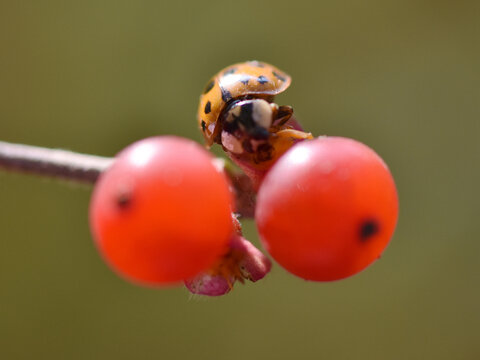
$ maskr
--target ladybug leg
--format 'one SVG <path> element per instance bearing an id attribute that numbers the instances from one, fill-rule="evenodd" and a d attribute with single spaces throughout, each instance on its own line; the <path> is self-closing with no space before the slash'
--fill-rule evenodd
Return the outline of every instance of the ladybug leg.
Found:
<path id="1" fill-rule="evenodd" d="M 281 105 L 283 106 L 278 106 L 273 122 L 273 126 L 277 127 L 281 127 L 283 125 L 290 119 L 293 114 L 293 109 L 291 106 Z"/>
<path id="2" fill-rule="evenodd" d="M 313 139 L 313 137 L 312 133 L 309 133 L 298 130 L 292 129 L 286 128 L 288 129 L 283 129 L 276 132 L 276 135 L 280 138 L 289 138 L 298 140 L 302 140 Z"/>

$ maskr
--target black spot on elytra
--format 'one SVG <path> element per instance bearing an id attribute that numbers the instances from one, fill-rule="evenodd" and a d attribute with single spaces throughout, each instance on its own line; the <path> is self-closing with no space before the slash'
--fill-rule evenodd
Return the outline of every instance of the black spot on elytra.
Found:
<path id="1" fill-rule="evenodd" d="M 264 76 L 262 75 L 257 78 L 257 79 L 259 83 L 263 85 L 264 84 L 268 82 L 268 79 Z"/>
<path id="2" fill-rule="evenodd" d="M 245 85 L 247 85 L 249 81 L 250 77 L 249 76 L 246 76 L 242 77 L 239 81 Z"/>
<path id="3" fill-rule="evenodd" d="M 281 81 L 284 82 L 286 81 L 286 78 L 282 76 L 274 71 L 273 72 L 272 71 L 273 75 Z"/>
<path id="4" fill-rule="evenodd" d="M 232 99 L 232 95 L 231 94 L 228 90 L 221 87 L 222 100 L 225 102 L 227 102 Z"/>
<path id="5" fill-rule="evenodd" d="M 213 80 L 211 80 L 206 86 L 203 93 L 204 94 L 208 93 L 214 86 L 215 85 L 215 81 Z"/>
<path id="6" fill-rule="evenodd" d="M 207 130 L 206 129 L 206 125 L 205 121 L 202 120 L 201 125 L 203 131 Z"/>
<path id="7" fill-rule="evenodd" d="M 233 68 L 226 70 L 223 74 L 223 76 L 229 75 L 235 73 L 237 69 L 238 68 Z"/>
<path id="8" fill-rule="evenodd" d="M 361 241 L 366 241 L 370 239 L 370 238 L 378 233 L 379 229 L 379 224 L 374 220 L 370 219 L 365 221 L 361 224 L 359 233 Z"/>
<path id="9" fill-rule="evenodd" d="M 204 114 L 209 114 L 211 111 L 211 103 L 212 102 L 208 101 L 205 106 L 204 112 L 206 113 Z"/>

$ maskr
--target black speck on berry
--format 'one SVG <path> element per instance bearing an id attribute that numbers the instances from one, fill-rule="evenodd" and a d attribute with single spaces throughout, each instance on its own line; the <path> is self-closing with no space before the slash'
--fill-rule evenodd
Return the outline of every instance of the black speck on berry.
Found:
<path id="1" fill-rule="evenodd" d="M 361 241 L 366 241 L 368 240 L 379 232 L 379 226 L 377 222 L 377 221 L 370 219 L 365 221 L 361 224 L 359 233 Z"/>
<path id="2" fill-rule="evenodd" d="M 201 125 L 203 131 L 207 130 L 206 129 L 206 125 L 205 121 L 202 120 Z"/>
<path id="3" fill-rule="evenodd" d="M 131 195 L 127 192 L 126 191 L 124 192 L 119 193 L 116 199 L 117 206 L 121 209 L 125 209 L 128 208 L 131 203 Z"/>

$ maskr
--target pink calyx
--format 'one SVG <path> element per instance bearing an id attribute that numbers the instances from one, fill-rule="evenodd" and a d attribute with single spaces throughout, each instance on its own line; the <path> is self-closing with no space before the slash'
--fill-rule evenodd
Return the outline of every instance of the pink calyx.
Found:
<path id="1" fill-rule="evenodd" d="M 231 239 L 230 248 L 227 254 L 222 257 L 212 268 L 202 273 L 191 279 L 185 281 L 185 285 L 191 293 L 196 294 L 210 296 L 218 296 L 226 294 L 232 289 L 234 284 L 237 280 L 243 283 L 245 279 L 255 282 L 266 276 L 271 268 L 271 262 L 267 257 L 250 242 L 238 234 L 234 234 Z"/>

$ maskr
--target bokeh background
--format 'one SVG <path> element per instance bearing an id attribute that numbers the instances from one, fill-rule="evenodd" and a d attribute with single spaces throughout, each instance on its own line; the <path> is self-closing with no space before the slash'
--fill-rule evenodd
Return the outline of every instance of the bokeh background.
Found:
<path id="1" fill-rule="evenodd" d="M 210 76 L 231 63 L 253 59 L 271 62 L 293 76 L 292 88 L 277 98 L 278 103 L 293 105 L 299 119 L 312 133 L 352 137 L 372 146 L 388 162 L 398 185 L 401 209 L 397 232 L 382 259 L 356 277 L 333 283 L 310 283 L 294 277 L 276 265 L 270 275 L 258 284 L 238 285 L 230 295 L 216 299 L 192 298 L 184 288 L 158 290 L 136 287 L 116 277 L 99 258 L 89 234 L 87 213 L 90 189 L 29 176 L 0 173 L 0 359 L 471 359 L 480 359 L 480 167 L 480 3 L 476 1 L 353 1 L 218 1 L 0 1 L 0 140 L 4 140 L 110 156 L 137 139 L 158 134 L 173 134 L 201 141 L 195 118 L 198 96 Z M 245 220 L 246 236 L 258 244 L 254 223 Z"/>

